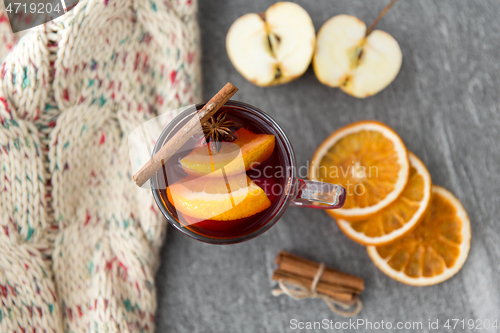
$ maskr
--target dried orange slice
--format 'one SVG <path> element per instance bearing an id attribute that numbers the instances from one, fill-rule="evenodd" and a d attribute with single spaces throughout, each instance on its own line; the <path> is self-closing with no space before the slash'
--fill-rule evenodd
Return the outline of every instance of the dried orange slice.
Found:
<path id="1" fill-rule="evenodd" d="M 385 208 L 375 215 L 369 218 L 354 222 L 349 222 L 342 219 L 336 219 L 341 230 L 351 239 L 363 245 L 380 245 L 389 243 L 403 236 L 415 228 L 422 219 L 427 211 L 430 202 L 432 185 L 430 174 L 422 161 L 409 151 L 410 171 L 409 180 L 403 192 L 392 204 Z"/>
<path id="2" fill-rule="evenodd" d="M 271 203 L 264 191 L 249 178 L 246 174 L 242 174 L 230 177 L 224 177 L 221 173 L 219 177 L 199 177 L 189 176 L 171 185 L 167 189 L 168 200 L 174 205 L 175 209 L 181 212 L 200 221 L 209 219 L 222 221 L 239 219 L 251 216 L 260 212 L 270 207 Z"/>
<path id="3" fill-rule="evenodd" d="M 217 152 L 210 150 L 208 144 L 194 149 L 186 156 L 180 160 L 181 167 L 189 174 L 194 175 L 206 175 L 212 177 L 216 176 L 212 171 L 224 168 L 226 175 L 233 175 L 242 173 L 255 166 L 255 163 L 262 163 L 271 156 L 275 146 L 275 139 L 274 135 L 262 134 L 256 134 L 244 128 L 240 128 L 234 135 L 238 138 L 232 142 L 222 142 L 221 149 Z"/>
<path id="4" fill-rule="evenodd" d="M 428 213 L 415 229 L 403 237 L 387 245 L 367 247 L 368 253 L 375 265 L 387 275 L 396 280 L 409 285 L 418 286 L 424 286 L 436 284 L 447 280 L 459 271 L 466 260 L 469 251 L 471 234 L 469 217 L 461 204 L 448 190 L 438 186 L 433 186 L 432 197 Z"/>
<path id="5" fill-rule="evenodd" d="M 361 121 L 339 129 L 324 141 L 316 151 L 312 159 L 309 174 L 310 180 L 317 180 L 337 184 L 346 188 L 347 195 L 344 208 L 326 211 L 333 216 L 350 221 L 365 219 L 377 213 L 395 201 L 405 188 L 409 175 L 409 162 L 406 148 L 400 137 L 389 127 L 382 123 L 374 121 Z"/>

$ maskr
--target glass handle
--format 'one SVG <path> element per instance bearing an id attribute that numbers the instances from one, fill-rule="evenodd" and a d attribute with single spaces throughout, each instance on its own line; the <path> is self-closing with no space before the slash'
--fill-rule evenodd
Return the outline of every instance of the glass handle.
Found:
<path id="1" fill-rule="evenodd" d="M 336 209 L 340 208 L 344 205 L 346 197 L 346 191 L 342 186 L 316 181 L 297 179 L 297 193 L 296 197 L 292 202 L 293 205 L 302 207 L 306 207 L 324 209 Z"/>

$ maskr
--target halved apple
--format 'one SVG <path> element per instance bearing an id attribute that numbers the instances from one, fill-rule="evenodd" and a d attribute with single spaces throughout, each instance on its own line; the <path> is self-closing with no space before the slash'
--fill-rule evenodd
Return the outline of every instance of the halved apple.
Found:
<path id="1" fill-rule="evenodd" d="M 313 65 L 316 76 L 321 83 L 331 87 L 339 87 L 345 92 L 358 98 L 364 98 L 374 95 L 388 86 L 396 77 L 401 67 L 402 59 L 402 53 L 398 43 L 392 36 L 385 32 L 380 30 L 373 31 L 367 35 L 367 29 L 365 23 L 353 16 L 347 15 L 339 15 L 330 19 L 323 25 L 318 34 L 316 48 L 313 60 Z"/>
<path id="2" fill-rule="evenodd" d="M 226 47 L 228 55 L 233 65 L 244 78 L 259 86 L 270 86 L 289 82 L 301 76 L 307 69 L 313 56 L 316 38 L 313 23 L 308 13 L 299 5 L 289 2 L 279 2 L 269 7 L 264 14 L 247 14 L 237 19 L 229 29 L 226 39 Z"/>

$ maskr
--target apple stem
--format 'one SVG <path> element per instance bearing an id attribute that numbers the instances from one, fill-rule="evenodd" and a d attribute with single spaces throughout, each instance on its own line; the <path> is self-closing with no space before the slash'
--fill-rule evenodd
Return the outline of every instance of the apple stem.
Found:
<path id="1" fill-rule="evenodd" d="M 375 27 L 378 23 L 383 17 L 387 12 L 394 4 L 398 0 L 392 0 L 382 11 L 367 30 L 366 32 L 366 36 L 368 36 L 373 31 Z"/>

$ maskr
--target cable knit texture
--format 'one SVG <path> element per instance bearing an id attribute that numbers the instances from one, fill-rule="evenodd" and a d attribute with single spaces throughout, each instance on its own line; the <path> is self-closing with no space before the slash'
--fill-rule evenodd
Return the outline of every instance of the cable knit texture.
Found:
<path id="1" fill-rule="evenodd" d="M 196 18 L 197 3 L 193 0 L 104 0 L 98 1 L 84 0 L 63 17 L 28 31 L 15 45 L 15 37 L 2 34 L 1 38 L 10 42 L 0 45 L 0 57 L 4 57 L 0 74 L 0 332 L 153 332 L 156 303 L 154 275 L 158 262 L 158 254 L 166 229 L 166 222 L 157 209 L 149 191 L 137 188 L 132 181 L 126 136 L 137 126 L 163 112 L 200 101 L 199 33 Z M 0 12 L 0 29 L 4 23 L 4 13 Z"/>

